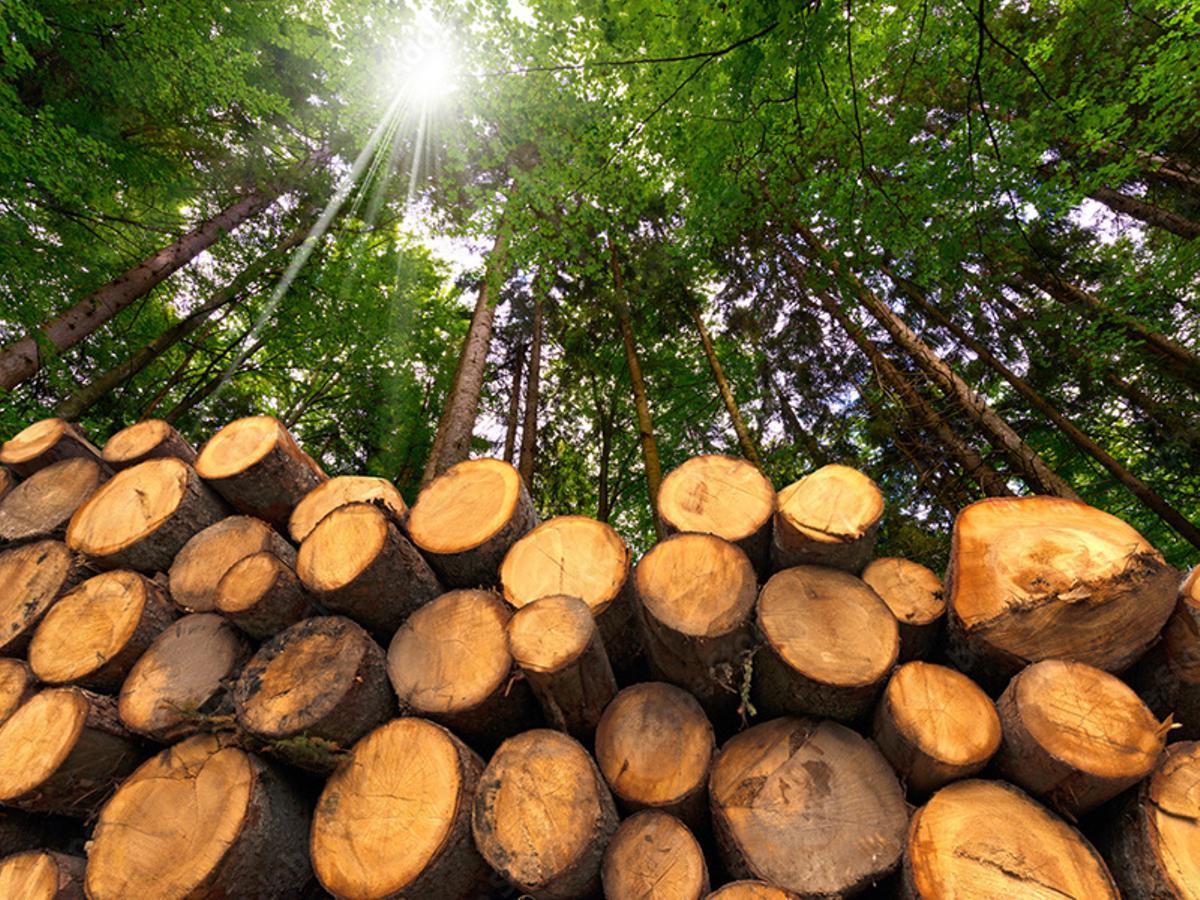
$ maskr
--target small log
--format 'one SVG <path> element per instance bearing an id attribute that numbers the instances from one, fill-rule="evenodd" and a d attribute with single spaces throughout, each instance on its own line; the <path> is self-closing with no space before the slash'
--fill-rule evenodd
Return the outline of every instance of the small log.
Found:
<path id="1" fill-rule="evenodd" d="M 759 878 L 804 897 L 852 896 L 880 880 L 897 867 L 904 849 L 908 812 L 901 787 L 889 765 L 872 743 L 838 723 L 788 716 L 757 725 L 727 741 L 716 758 L 710 781 L 710 802 L 717 843 L 726 867 L 735 878 Z"/>
<path id="2" fill-rule="evenodd" d="M 1195 898 L 1200 887 L 1200 795 L 1195 789 L 1200 782 L 1200 743 L 1182 742 L 1169 746 L 1151 777 L 1141 784 L 1127 801 L 1109 836 L 1107 856 L 1122 894 L 1125 898 Z"/>
<path id="3" fill-rule="evenodd" d="M 1173 610 L 1180 576 L 1140 534 L 1117 517 L 1077 502 L 1049 496 L 992 498 L 969 505 L 956 518 L 946 579 L 950 652 L 956 666 L 992 688 L 1031 662 L 1052 658 L 1076 660 L 1116 673 L 1133 663 L 1155 639 Z"/>
<path id="4" fill-rule="evenodd" d="M 308 855 L 309 806 L 300 793 L 268 762 L 229 743 L 228 738 L 205 735 L 193 737 L 152 757 L 121 785 L 99 816 L 88 852 L 86 887 L 89 900 L 125 900 L 132 897 L 160 898 L 181 897 L 299 897 L 311 876 Z"/>
<path id="5" fill-rule="evenodd" d="M 74 687 L 42 690 L 16 710 L 0 728 L 0 803 L 33 812 L 47 812 L 85 818 L 97 810 L 111 791 L 142 759 L 133 738 L 118 720 L 115 700 Z"/>
<path id="6" fill-rule="evenodd" d="M 269 416 L 254 416 L 236 420 L 215 433 L 201 449 L 195 463 L 197 473 L 238 511 L 263 520 L 279 531 L 286 531 L 291 513 L 304 496 L 328 478 L 318 464 L 302 450 L 295 438 L 277 419 Z"/>
<path id="7" fill-rule="evenodd" d="M 347 749 L 369 731 L 395 714 L 395 704 L 388 686 L 384 651 L 363 628 L 343 616 L 309 618 L 287 629 L 264 644 L 244 668 L 232 693 L 239 723 L 250 734 L 268 743 L 268 751 L 292 764 L 318 773 L 333 769 L 338 751 Z"/>
<path id="8" fill-rule="evenodd" d="M 602 713 L 617 692 L 617 685 L 594 619 L 589 608 L 581 599 L 564 595 L 549 595 L 522 607 L 510 619 L 507 628 L 510 652 L 540 704 L 548 723 L 558 730 L 565 731 L 586 744 L 590 744 Z"/>
<path id="9" fill-rule="evenodd" d="M 231 516 L 214 523 L 191 537 L 175 557 L 169 571 L 170 596 L 182 612 L 210 612 L 214 610 L 217 587 L 221 579 L 234 564 L 247 556 L 260 551 L 268 551 L 291 565 L 295 563 L 296 550 L 266 522 L 249 516 Z"/>
<path id="10" fill-rule="evenodd" d="M 758 880 L 741 880 L 732 882 L 709 894 L 705 900 L 797 900 L 797 895 L 766 883 Z"/>
<path id="11" fill-rule="evenodd" d="M 757 707 L 769 714 L 804 713 L 850 722 L 869 712 L 897 659 L 899 643 L 897 622 L 885 604 L 862 580 L 841 570 L 814 566 L 800 566 L 777 573 L 763 588 L 758 599 L 757 621 L 765 643 L 754 661 L 754 692 Z"/>
<path id="12" fill-rule="evenodd" d="M 305 618 L 318 615 L 312 599 L 287 563 L 269 549 L 246 556 L 231 566 L 218 583 L 214 597 L 214 608 L 253 638 L 263 641 Z"/>
<path id="13" fill-rule="evenodd" d="M 413 542 L 429 561 L 443 582 L 450 587 L 474 587 L 495 585 L 501 563 L 511 546 L 537 524 L 536 511 L 523 481 L 515 468 L 499 460 L 484 458 L 464 461 L 452 467 L 430 482 L 421 492 L 409 515 L 408 530 Z M 569 588 L 566 584 L 548 593 L 560 593 Z M 570 593 L 583 596 L 572 587 Z"/>
<path id="14" fill-rule="evenodd" d="M 701 455 L 690 459 L 674 470 L 664 479 L 658 493 L 658 514 L 667 534 L 689 532 L 713 534 L 735 544 L 745 552 L 759 574 L 765 576 L 769 560 L 773 519 L 776 506 L 776 491 L 755 465 L 745 460 L 721 455 Z"/>
<path id="15" fill-rule="evenodd" d="M 1167 725 L 1161 725 L 1132 689 L 1112 675 L 1085 664 L 1060 660 L 1048 660 L 1028 666 L 1012 680 L 997 703 L 1004 736 L 996 761 L 1000 775 L 1031 792 L 1071 818 L 1091 810 L 1150 774 L 1163 750 Z"/>
<path id="16" fill-rule="evenodd" d="M 659 811 L 647 810 L 638 813 L 622 822 L 608 843 L 602 866 L 602 882 L 605 900 L 702 900 L 708 894 L 709 880 L 706 862 L 700 845 L 690 830 L 678 818 Z"/>
<path id="17" fill-rule="evenodd" d="M 0 446 L 0 462 L 10 467 L 16 475 L 26 478 L 42 468 L 65 459 L 78 457 L 89 458 L 103 465 L 100 451 L 90 443 L 80 427 L 62 419 L 52 418 L 34 423 Z"/>
<path id="18" fill-rule="evenodd" d="M 26 651 L 34 630 L 53 603 L 64 592 L 92 573 L 76 559 L 64 543 L 52 540 L 45 540 L 0 552 L 0 635 L 0 656 L 20 656 Z"/>
<path id="19" fill-rule="evenodd" d="M 325 516 L 306 538 L 297 556 L 296 571 L 304 586 L 315 595 L 326 608 L 354 619 L 369 629 L 380 641 L 388 641 L 412 611 L 442 593 L 442 587 L 433 571 L 388 515 L 373 504 L 357 502 L 341 506 Z"/>
<path id="20" fill-rule="evenodd" d="M 527 684 L 515 678 L 515 665 L 508 644 L 506 628 L 512 615 L 498 595 L 491 591 L 463 589 L 451 591 L 415 611 L 395 634 L 388 650 L 388 673 L 403 712 L 426 717 L 448 728 L 472 745 L 490 750 L 502 740 L 530 726 L 536 719 L 536 703 Z"/>
<path id="21" fill-rule="evenodd" d="M 1200 740 L 1200 566 L 1193 569 L 1181 588 L 1175 609 L 1162 632 L 1161 638 L 1127 674 L 1126 680 L 1136 690 L 1156 716 L 1164 719 L 1170 715 L 1178 727 L 1169 734 L 1172 740 Z"/>
<path id="22" fill-rule="evenodd" d="M 234 708 L 227 686 L 231 684 L 252 652 L 251 643 L 232 624 L 217 614 L 194 614 L 180 618 L 161 633 L 132 668 L 120 692 L 118 709 L 121 720 L 130 730 L 163 743 L 169 743 L 212 728 L 225 727 L 232 722 Z"/>
<path id="23" fill-rule="evenodd" d="M 405 898 L 409 900 L 455 900 L 484 896 L 489 870 L 473 844 L 470 827 L 472 801 L 484 765 L 481 759 L 447 730 L 420 718 L 399 718 L 377 728 L 354 745 L 347 763 L 328 778 L 314 814 L 311 841 L 312 862 L 321 886 L 337 897 Z"/>
<path id="24" fill-rule="evenodd" d="M 31 850 L 10 856 L 0 861 L 0 897 L 16 900 L 84 900 L 84 874 L 87 862 L 84 858 L 46 850 Z"/>
<path id="25" fill-rule="evenodd" d="M 6 496 L 19 482 L 16 476 L 6 467 L 0 465 L 0 499 Z"/>
<path id="26" fill-rule="evenodd" d="M 771 563 L 774 571 L 801 565 L 828 566 L 859 574 L 871 557 L 884 508 L 883 496 L 872 480 L 857 470 L 841 465 L 827 465 L 779 491 L 772 538 Z"/>
<path id="27" fill-rule="evenodd" d="M 901 662 L 925 657 L 929 654 L 941 630 L 946 609 L 941 581 L 935 573 L 923 565 L 900 558 L 885 557 L 873 560 L 863 571 L 862 578 L 885 602 L 897 620 L 899 628 L 900 644 L 899 658 Z"/>
<path id="28" fill-rule="evenodd" d="M 67 529 L 67 544 L 105 568 L 128 568 L 145 573 L 166 572 L 177 554 L 191 537 L 226 516 L 228 508 L 199 478 L 194 470 L 183 461 L 169 457 L 150 460 L 119 472 L 94 492 L 75 513 Z"/>
<path id="29" fill-rule="evenodd" d="M 76 457 L 58 462 L 39 470 L 18 485 L 0 501 L 0 544 L 14 544 L 43 539 L 63 539 L 70 518 L 82 503 L 93 493 L 106 477 L 106 470 L 95 459 Z"/>
<path id="30" fill-rule="evenodd" d="M 148 419 L 127 427 L 113 434 L 103 446 L 102 458 L 115 470 L 125 469 L 154 458 L 174 457 L 194 466 L 197 454 L 185 438 L 172 426 L 163 420 Z"/>
<path id="31" fill-rule="evenodd" d="M 103 693 L 116 693 L 134 665 L 155 639 L 175 618 L 174 609 L 162 588 L 142 575 L 130 571 L 114 570 L 88 579 L 61 597 L 43 619 L 35 632 L 28 650 L 29 663 L 38 680 L 51 685 L 72 683 Z"/>
<path id="32" fill-rule="evenodd" d="M 1119 900 L 1119 894 L 1101 857 L 1080 833 L 1015 787 L 1002 782 L 967 780 L 946 785 L 912 816 L 903 866 L 903 897 L 907 900 L 935 900 L 948 897 L 1060 897 Z"/>
<path id="33" fill-rule="evenodd" d="M 756 576 L 750 560 L 740 548 L 717 536 L 701 534 L 678 534 L 655 545 L 639 560 L 634 579 L 644 642 L 652 674 L 659 679 L 680 686 L 696 696 L 712 718 L 723 725 L 734 719 L 739 703 L 745 663 L 756 643 L 751 618 L 757 592 Z"/>
<path id="34" fill-rule="evenodd" d="M 545 596 L 564 594 L 581 598 L 591 610 L 613 669 L 620 678 L 629 677 L 636 669 L 642 651 L 636 626 L 630 580 L 630 553 L 623 540 L 610 525 L 584 516 L 559 516 L 539 525 L 514 543 L 500 565 L 500 579 L 505 600 L 517 610 Z"/>
<path id="35" fill-rule="evenodd" d="M 296 544 L 302 543 L 312 530 L 328 513 L 341 506 L 355 502 L 368 502 L 384 506 L 398 524 L 403 525 L 408 515 L 408 508 L 400 493 L 391 482 L 383 478 L 364 476 L 338 476 L 317 484 L 297 505 L 290 516 L 288 527 L 291 538 Z"/>
<path id="36" fill-rule="evenodd" d="M 945 667 L 914 660 L 896 668 L 875 711 L 874 741 L 912 793 L 927 794 L 952 781 L 971 777 L 983 769 L 998 750 L 1001 742 L 1000 720 L 991 699 L 966 676 Z"/>
<path id="37" fill-rule="evenodd" d="M 483 772 L 474 799 L 472 821 L 473 840 L 486 861 L 514 887 L 545 900 L 565 900 L 598 894 L 601 863 L 606 846 L 619 821 L 611 795 L 590 755 L 577 741 L 558 731 L 537 728 L 508 739 L 498 749 Z"/>
<path id="38" fill-rule="evenodd" d="M 0 658 L 0 724 L 7 720 L 16 710 L 21 705 L 36 693 L 37 683 L 29 666 L 24 660 L 8 658 Z"/>
<path id="39" fill-rule="evenodd" d="M 597 763 L 624 812 L 655 809 L 675 815 L 695 831 L 702 830 L 705 819 L 708 777 L 715 749 L 713 728 L 696 699 L 680 688 L 662 682 L 645 682 L 622 690 L 605 711 L 597 728 L 595 744 Z"/>

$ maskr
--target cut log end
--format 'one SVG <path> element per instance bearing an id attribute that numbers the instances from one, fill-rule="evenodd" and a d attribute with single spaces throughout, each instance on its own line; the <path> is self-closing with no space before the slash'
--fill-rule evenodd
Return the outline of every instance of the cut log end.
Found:
<path id="1" fill-rule="evenodd" d="M 10 466 L 15 473 L 24 478 L 51 464 L 67 458 L 78 457 L 89 458 L 102 463 L 100 451 L 88 441 L 82 429 L 62 419 L 52 418 L 34 423 L 0 446 L 0 463 Z"/>
<path id="2" fill-rule="evenodd" d="M 223 577 L 234 564 L 249 555 L 261 551 L 268 551 L 287 562 L 295 562 L 296 551 L 264 521 L 248 516 L 231 516 L 213 524 L 191 537 L 176 556 L 169 570 L 170 594 L 176 605 L 185 612 L 210 612 L 216 608 L 217 587 Z"/>
<path id="3" fill-rule="evenodd" d="M 871 742 L 837 723 L 790 717 L 758 725 L 729 740 L 716 757 L 710 781 L 710 801 L 717 841 L 728 870 L 737 878 L 758 878 L 803 896 L 848 896 L 882 879 L 897 866 L 904 848 L 908 815 L 902 791 L 890 766 Z"/>
<path id="4" fill-rule="evenodd" d="M 871 556 L 884 507 L 882 494 L 874 482 L 860 471 L 841 465 L 827 465 L 780 491 L 772 541 L 772 566 L 776 571 L 798 565 L 822 565 L 846 570 L 856 574 L 861 571 Z"/>
<path id="5" fill-rule="evenodd" d="M 304 497 L 292 512 L 288 527 L 292 540 L 298 544 L 302 543 L 321 520 L 334 509 L 355 502 L 367 502 L 383 505 L 392 515 L 396 522 L 402 523 L 407 519 L 408 510 L 403 498 L 392 483 L 382 478 L 362 476 L 338 476 L 319 484 Z"/>
<path id="6" fill-rule="evenodd" d="M 904 896 L 926 900 L 952 896 L 995 897 L 1015 895 L 1117 899 L 1119 895 L 1101 858 L 1080 833 L 1009 784 L 968 779 L 942 788 L 912 817 L 904 867 Z"/>
<path id="7" fill-rule="evenodd" d="M 403 897 L 457 900 L 484 882 L 488 869 L 471 842 L 470 805 L 483 765 L 479 758 L 445 729 L 419 718 L 403 718 L 388 722 L 356 743 L 347 762 L 328 779 L 314 814 L 311 842 L 313 865 L 322 887 L 339 897 Z"/>
<path id="8" fill-rule="evenodd" d="M 266 550 L 248 555 L 234 564 L 221 578 L 214 595 L 214 608 L 253 638 L 266 639 L 302 620 L 316 614 L 312 601 L 292 569 L 272 551 Z"/>
<path id="9" fill-rule="evenodd" d="M 7 468 L 0 466 L 0 499 L 6 496 L 19 482 L 16 476 Z"/>
<path id="10" fill-rule="evenodd" d="M 638 813 L 622 822 L 610 841 L 603 860 L 602 883 L 606 900 L 640 900 L 653 897 L 657 900 L 702 900 L 708 892 L 709 882 L 706 862 L 700 846 L 690 830 L 678 819 L 666 813 L 648 810 Z"/>
<path id="11" fill-rule="evenodd" d="M 10 856 L 0 861 L 0 897 L 24 900 L 83 900 L 85 895 L 83 885 L 86 862 L 84 858 L 43 850 L 33 850 Z"/>
<path id="12" fill-rule="evenodd" d="M 729 883 L 717 890 L 709 894 L 705 900 L 797 900 L 796 895 L 792 893 L 758 880 L 743 880 Z"/>
<path id="13" fill-rule="evenodd" d="M 900 558 L 886 557 L 873 560 L 863 571 L 862 578 L 885 602 L 898 622 L 901 642 L 900 659 L 904 661 L 921 657 L 928 653 L 937 636 L 946 608 L 941 581 L 936 574 L 923 565 Z"/>
<path id="14" fill-rule="evenodd" d="M 196 458 L 196 452 L 187 441 L 173 426 L 163 420 L 151 419 L 136 423 L 113 434 L 105 444 L 102 453 L 103 459 L 117 470 L 124 469 L 153 458 L 173 457 L 194 465 Z"/>
<path id="15" fill-rule="evenodd" d="M 35 693 L 37 683 L 28 664 L 21 659 L 0 658 L 0 724 L 4 723 L 19 707 Z"/>
<path id="16" fill-rule="evenodd" d="M 0 604 L 0 655 L 15 656 L 24 652 L 37 625 L 56 599 L 79 580 L 81 573 L 68 547 L 60 541 L 46 540 L 0 552 Z"/>
<path id="17" fill-rule="evenodd" d="M 70 518 L 79 507 L 96 489 L 106 476 L 104 468 L 95 459 L 75 457 L 58 462 L 39 470 L 17 486 L 0 501 L 0 544 L 63 537 Z"/>

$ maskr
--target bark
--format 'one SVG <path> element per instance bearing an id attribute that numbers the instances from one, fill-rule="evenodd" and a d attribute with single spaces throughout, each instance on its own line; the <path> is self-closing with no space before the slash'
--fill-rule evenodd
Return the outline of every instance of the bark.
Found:
<path id="1" fill-rule="evenodd" d="M 520 407 L 520 397 L 525 356 L 525 344 L 520 344 L 516 351 L 514 361 L 513 377 L 511 389 L 503 457 L 504 461 L 511 464 L 514 460 L 514 454 Z"/>
<path id="2" fill-rule="evenodd" d="M 1036 451 L 1028 445 L 1006 421 L 943 360 L 909 328 L 907 324 L 858 279 L 856 275 L 843 267 L 813 232 L 798 222 L 796 227 L 816 257 L 823 261 L 835 276 L 846 281 L 859 301 L 946 395 L 956 401 L 996 443 L 1026 480 L 1038 491 L 1070 499 L 1079 499 L 1073 489 L 1049 467 Z"/>
<path id="3" fill-rule="evenodd" d="M 1097 187 L 1088 193 L 1091 198 L 1100 202 L 1117 212 L 1134 218 L 1148 225 L 1168 231 L 1186 239 L 1193 239 L 1200 236 L 1200 223 L 1174 212 L 1128 194 L 1106 187 Z"/>
<path id="4" fill-rule="evenodd" d="M 713 375 L 723 402 L 732 422 L 742 452 L 746 459 L 761 469 L 761 461 L 753 440 L 743 419 L 733 393 L 726 377 L 700 313 L 694 310 L 692 314 L 708 363 Z"/>
<path id="5" fill-rule="evenodd" d="M 966 347 L 1004 379 L 1036 409 L 1055 425 L 1076 446 L 1095 460 L 1136 497 L 1194 546 L 1200 548 L 1200 530 L 1147 484 L 1135 475 L 1078 427 L 1039 392 L 1007 366 L 980 342 L 934 307 L 912 283 L 897 275 L 885 264 L 880 267 L 903 291 L 927 319 L 946 328 Z"/>
<path id="6" fill-rule="evenodd" d="M 495 307 L 491 295 L 503 269 L 508 239 L 507 227 L 502 223 L 489 254 L 485 274 L 478 291 L 477 300 L 459 361 L 452 387 L 444 408 L 422 478 L 422 486 L 452 466 L 468 457 L 484 376 L 487 356 L 491 341 Z"/>
<path id="7" fill-rule="evenodd" d="M 104 324 L 215 243 L 220 237 L 273 204 L 283 192 L 283 185 L 273 184 L 256 189 L 124 273 L 41 326 L 39 336 L 26 336 L 0 350 L 0 387 L 11 389 L 36 374 L 44 364 L 39 343 L 46 343 L 59 353 L 82 341 Z"/>
<path id="8" fill-rule="evenodd" d="M 527 382 L 519 468 L 521 476 L 528 490 L 532 490 L 535 461 L 538 421 L 538 410 L 540 387 L 540 375 L 541 347 L 543 334 L 544 292 L 539 292 L 535 299 L 531 346 Z"/>

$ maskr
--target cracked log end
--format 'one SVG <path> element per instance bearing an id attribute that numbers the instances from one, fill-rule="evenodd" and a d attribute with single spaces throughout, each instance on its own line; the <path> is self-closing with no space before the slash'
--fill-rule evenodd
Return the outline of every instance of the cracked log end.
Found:
<path id="1" fill-rule="evenodd" d="M 708 892 L 709 882 L 706 864 L 701 847 L 692 833 L 678 818 L 662 812 L 648 810 L 636 814 L 622 822 L 610 841 L 603 860 L 602 879 L 605 900 L 634 900 L 653 897 L 657 900 L 702 900 Z"/>
<path id="2" fill-rule="evenodd" d="M 874 481 L 855 469 L 840 465 L 826 465 L 780 491 L 774 522 L 771 557 L 773 571 L 804 564 L 829 566 L 856 573 L 861 572 L 871 556 L 884 508 L 883 496 Z"/>
<path id="3" fill-rule="evenodd" d="M 0 654 L 13 657 L 24 652 L 37 625 L 56 599 L 79 580 L 82 573 L 66 544 L 51 539 L 0 552 L 0 633 Z"/>
<path id="4" fill-rule="evenodd" d="M 291 514 L 288 525 L 289 532 L 294 543 L 300 544 L 326 515 L 335 509 L 352 502 L 369 502 L 381 505 L 389 511 L 397 523 L 405 523 L 408 509 L 399 491 L 386 479 L 367 476 L 337 476 L 317 485 L 301 500 Z"/>

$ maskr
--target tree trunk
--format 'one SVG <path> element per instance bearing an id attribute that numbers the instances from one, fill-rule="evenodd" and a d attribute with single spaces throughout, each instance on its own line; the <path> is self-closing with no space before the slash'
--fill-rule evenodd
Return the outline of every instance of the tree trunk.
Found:
<path id="1" fill-rule="evenodd" d="M 1193 239 L 1200 236 L 1200 223 L 1179 214 L 1138 198 L 1107 187 L 1098 187 L 1089 192 L 1089 196 L 1117 212 L 1131 217 L 1151 226 L 1165 230 L 1186 239 Z"/>
<path id="2" fill-rule="evenodd" d="M 831 271 L 835 277 L 848 283 L 858 299 L 893 338 L 943 391 L 949 397 L 953 398 L 1004 451 L 1014 465 L 1037 491 L 1071 499 L 1079 499 L 1074 490 L 1045 463 L 1037 452 L 1030 447 L 1005 420 L 944 361 L 908 327 L 906 323 L 834 257 L 816 235 L 798 222 L 796 228 L 814 253 Z"/>
<path id="3" fill-rule="evenodd" d="M 227 379 L 233 377 L 233 372 L 226 373 L 221 372 L 210 377 L 203 383 L 190 391 L 163 416 L 163 420 L 173 425 L 186 413 L 206 399 L 221 387 Z M 247 330 L 232 342 L 211 361 L 206 371 L 212 371 L 217 365 L 218 361 L 239 345 L 251 331 Z M 265 336 L 259 336 L 240 357 L 240 364 L 247 363 L 265 342 Z"/>
<path id="4" fill-rule="evenodd" d="M 710 337 L 698 310 L 693 310 L 692 314 L 707 360 L 716 382 L 721 398 L 730 417 L 743 455 L 757 467 L 761 469 L 761 461 L 753 440 L 743 419 L 732 391 L 716 353 Z"/>
<path id="5" fill-rule="evenodd" d="M 491 340 L 495 309 L 492 294 L 504 268 L 508 235 L 507 226 L 502 222 L 487 260 L 485 274 L 480 286 L 470 326 L 464 342 L 451 390 L 444 407 L 422 479 L 423 486 L 452 466 L 468 458 Z"/>
<path id="6" fill-rule="evenodd" d="M 58 353 L 74 346 L 216 242 L 221 236 L 262 211 L 276 201 L 282 192 L 280 185 L 272 185 L 253 191 L 145 260 L 41 326 L 39 337 L 26 336 L 0 350 L 0 387 L 12 388 L 36 374 L 43 365 L 38 341 L 48 342 Z"/>
<path id="7" fill-rule="evenodd" d="M 980 359 L 1000 375 L 1022 396 L 1067 436 L 1070 441 L 1095 460 L 1144 504 L 1194 546 L 1200 549 L 1200 530 L 1141 479 L 1136 476 L 1072 422 L 1041 394 L 994 355 L 980 342 L 934 307 L 912 283 L 896 274 L 885 263 L 881 268 L 929 320 L 946 328 Z"/>
<path id="8" fill-rule="evenodd" d="M 525 358 L 526 346 L 522 344 L 517 347 L 514 357 L 513 367 L 513 375 L 507 419 L 503 458 L 505 462 L 513 463 L 520 408 L 521 392 Z"/>
<path id="9" fill-rule="evenodd" d="M 538 426 L 538 408 L 540 391 L 541 351 L 543 332 L 544 292 L 538 291 L 535 301 L 527 382 L 519 468 L 521 476 L 528 490 L 532 491 Z"/>
<path id="10" fill-rule="evenodd" d="M 776 397 L 785 432 L 793 443 L 800 445 L 804 450 L 810 464 L 814 467 L 825 465 L 830 461 L 829 456 L 799 419 L 794 410 L 783 388 L 772 376 L 768 376 L 770 388 Z"/>

